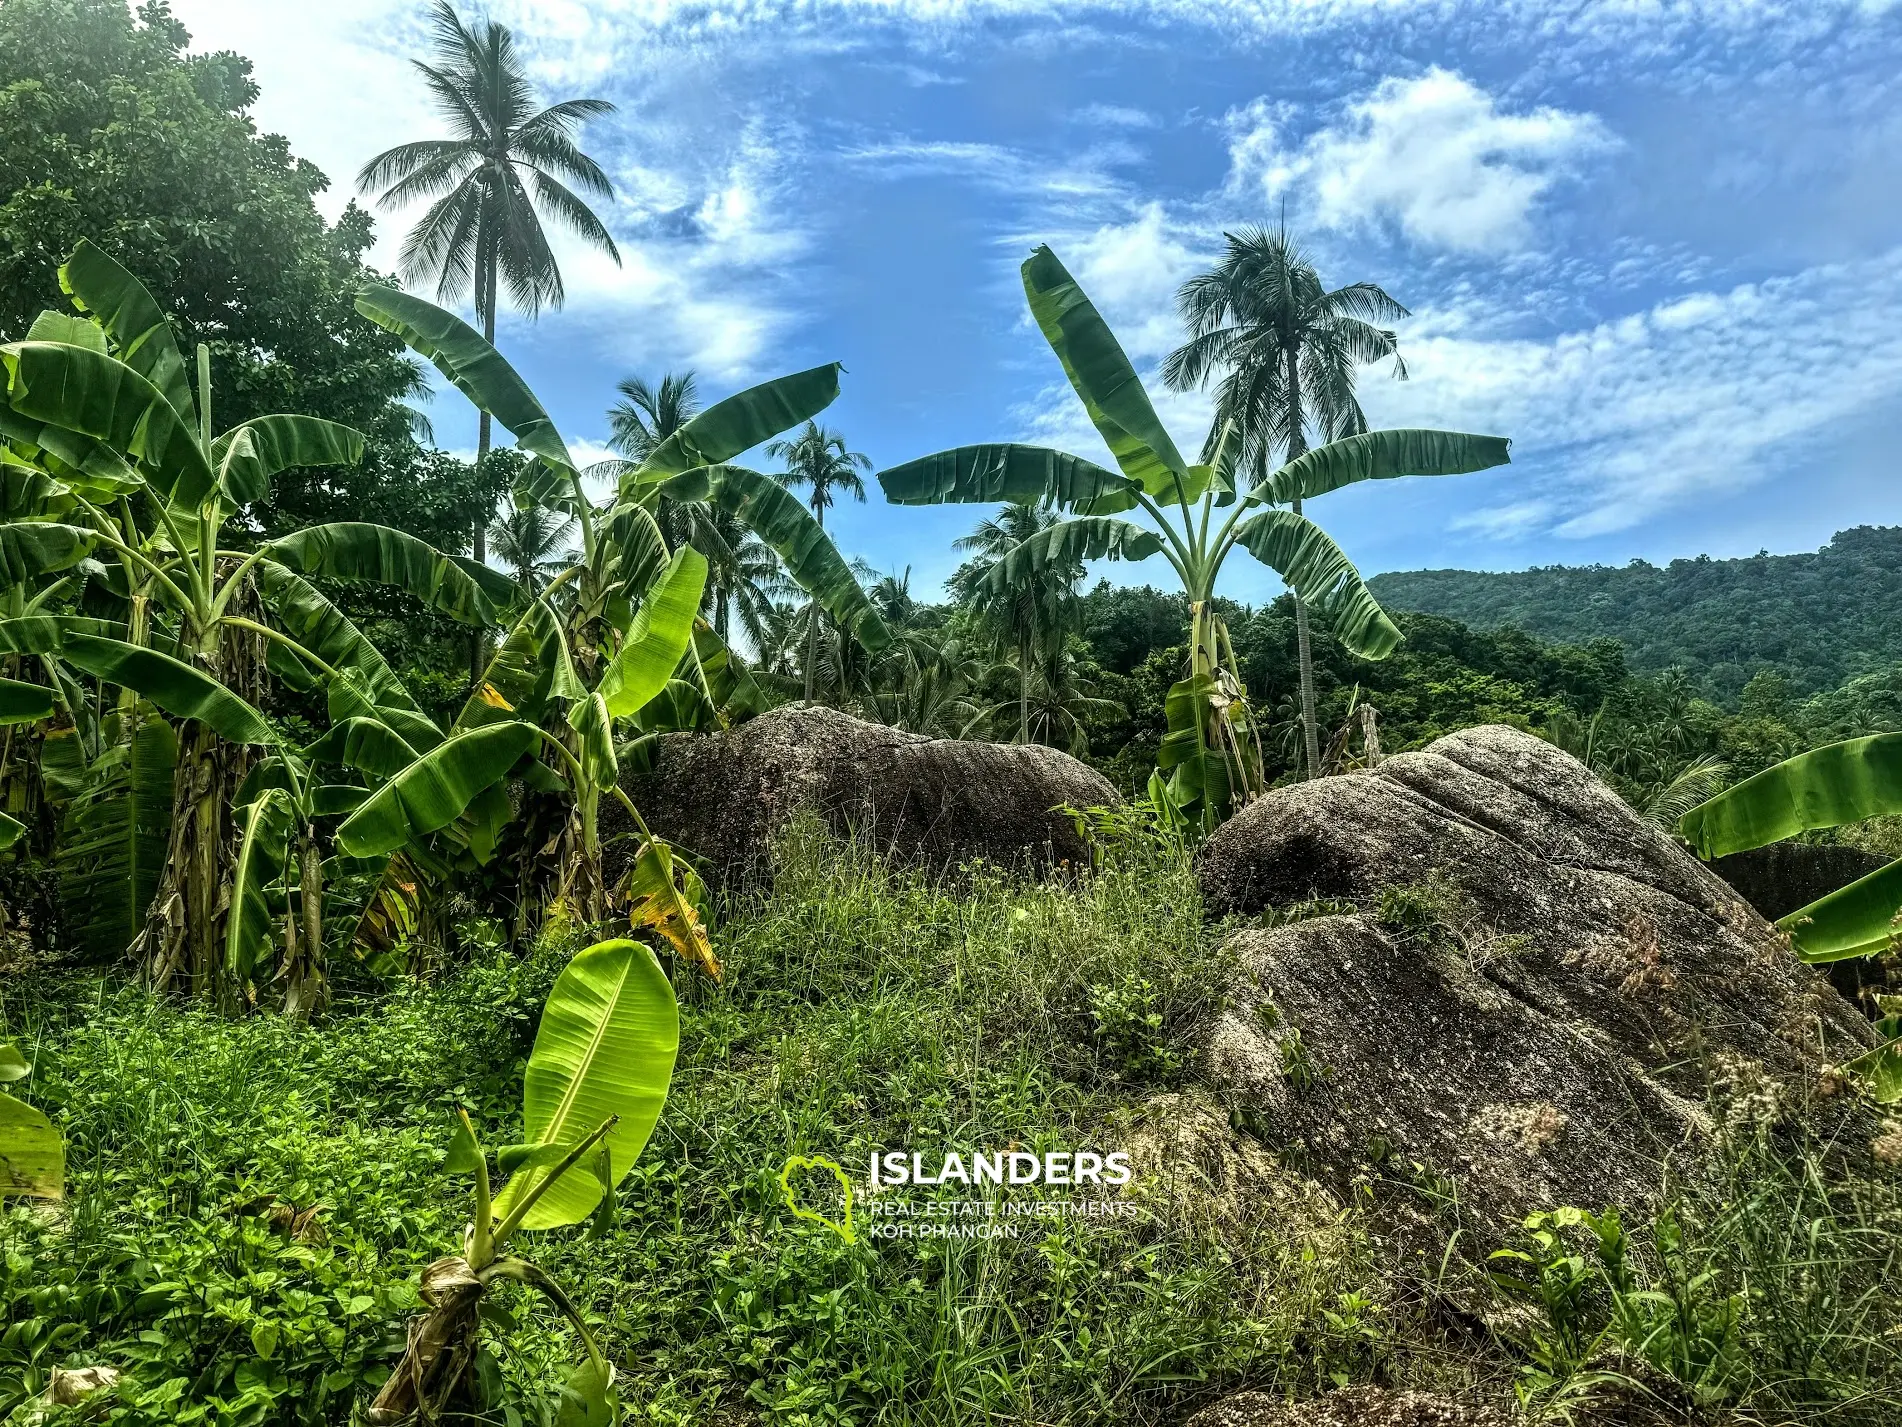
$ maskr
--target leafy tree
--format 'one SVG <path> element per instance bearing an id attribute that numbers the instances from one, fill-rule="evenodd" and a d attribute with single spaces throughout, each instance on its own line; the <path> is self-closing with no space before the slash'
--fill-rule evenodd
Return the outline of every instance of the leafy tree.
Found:
<path id="1" fill-rule="evenodd" d="M 471 293 L 485 340 L 493 345 L 497 310 L 504 289 L 513 305 L 532 317 L 565 301 L 565 285 L 542 223 L 551 217 L 620 264 L 613 239 L 583 197 L 608 198 L 613 188 L 599 165 L 579 148 L 575 136 L 581 123 L 613 112 L 614 105 L 599 99 L 575 99 L 537 110 L 533 88 L 508 28 L 492 20 L 468 27 L 448 0 L 435 0 L 430 9 L 436 62 L 413 61 L 453 137 L 414 141 L 385 150 L 364 166 L 356 180 L 361 191 L 381 190 L 379 205 L 395 209 L 426 198 L 431 205 L 404 241 L 401 262 L 405 281 L 434 280 L 438 299 L 454 302 Z M 484 410 L 479 417 L 477 467 L 484 463 L 492 441 L 491 416 Z M 484 561 L 487 512 L 474 526 L 474 559 Z"/>
<path id="2" fill-rule="evenodd" d="M 508 566 L 528 598 L 537 595 L 560 570 L 573 563 L 571 552 L 563 548 L 575 529 L 574 517 L 540 506 L 518 507 L 510 506 L 490 524 L 490 541 L 497 556 Z"/>
<path id="3" fill-rule="evenodd" d="M 849 450 L 841 433 L 809 420 L 796 436 L 767 444 L 766 455 L 785 461 L 786 471 L 778 478 L 789 491 L 805 487 L 809 490 L 808 504 L 816 522 L 823 529 L 824 514 L 842 494 L 861 502 L 866 498 L 860 472 L 871 470 L 871 462 L 863 455 Z M 814 698 L 819 634 L 818 615 L 809 613 L 807 625 L 807 669 L 805 677 L 805 699 Z"/>
<path id="4" fill-rule="evenodd" d="M 1017 571 L 1099 558 L 1141 559 L 1161 554 L 1182 582 L 1190 613 L 1188 670 L 1167 694 L 1168 732 L 1161 746 L 1156 790 L 1208 829 L 1264 789 L 1260 753 L 1233 642 L 1215 599 L 1215 587 L 1228 556 L 1239 547 L 1277 571 L 1291 588 L 1322 609 L 1343 645 L 1368 658 L 1383 658 L 1398 644 L 1400 632 L 1368 593 L 1352 564 L 1320 528 L 1294 511 L 1261 507 L 1321 494 L 1356 481 L 1482 469 L 1509 460 L 1504 439 L 1433 431 L 1376 431 L 1308 450 L 1244 492 L 1226 459 L 1192 466 L 1182 459 L 1113 334 L 1047 246 L 1028 258 L 1022 271 L 1031 312 L 1120 468 L 1119 474 L 1063 452 L 1010 444 L 964 447 L 915 460 L 878 474 L 888 499 L 896 503 L 1049 502 L 1075 513 L 1009 552 L 988 577 L 998 589 L 1009 587 Z M 1140 507 L 1155 529 L 1113 517 Z"/>
<path id="5" fill-rule="evenodd" d="M 1192 335 L 1164 361 L 1163 379 L 1177 390 L 1203 386 L 1219 372 L 1216 424 L 1205 459 L 1215 460 L 1215 446 L 1225 439 L 1236 444 L 1231 458 L 1252 489 L 1265 483 L 1276 451 L 1289 463 L 1308 451 L 1310 427 L 1326 442 L 1366 432 L 1366 419 L 1354 394 L 1355 366 L 1392 356 L 1397 376 L 1406 376 L 1394 332 L 1374 324 L 1408 316 L 1407 310 L 1370 282 L 1327 291 L 1310 260 L 1284 226 L 1271 230 L 1251 227 L 1226 235 L 1225 252 L 1213 270 L 1189 279 L 1178 292 L 1178 305 Z M 1320 759 L 1308 610 L 1301 590 L 1294 594 L 1302 715 L 1309 776 L 1318 776 Z M 1301 516 L 1304 492 L 1293 488 L 1286 497 L 1295 516 Z"/>

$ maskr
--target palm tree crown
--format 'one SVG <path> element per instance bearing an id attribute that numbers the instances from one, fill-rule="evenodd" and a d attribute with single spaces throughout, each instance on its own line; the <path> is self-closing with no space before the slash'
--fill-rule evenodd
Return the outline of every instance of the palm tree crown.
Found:
<path id="1" fill-rule="evenodd" d="M 639 376 L 627 377 L 616 386 L 621 398 L 609 412 L 610 444 L 628 460 L 639 465 L 660 443 L 680 428 L 699 410 L 696 374 L 690 370 L 680 373 L 665 373 L 656 389 Z"/>
<path id="2" fill-rule="evenodd" d="M 402 245 L 401 266 L 405 281 L 435 280 L 438 300 L 455 301 L 473 286 L 475 307 L 491 340 L 498 288 L 505 287 L 511 303 L 531 315 L 564 302 L 564 281 L 542 225 L 544 216 L 557 220 L 620 263 L 612 237 L 581 195 L 609 198 L 613 189 L 601 167 L 576 144 L 575 131 L 582 122 L 611 113 L 615 106 L 601 99 L 568 100 L 537 111 L 535 96 L 510 31 L 494 20 L 466 25 L 448 0 L 433 0 L 431 19 L 436 63 L 415 62 L 453 136 L 400 144 L 371 159 L 357 175 L 360 189 L 381 191 L 379 205 L 392 209 L 423 198 L 435 200 Z"/>
<path id="3" fill-rule="evenodd" d="M 1266 473 L 1277 449 L 1286 461 L 1308 449 L 1307 426 L 1312 422 L 1324 441 L 1365 432 L 1367 421 L 1355 395 L 1355 368 L 1392 356 L 1396 378 L 1406 378 L 1394 331 L 1378 325 L 1407 316 L 1409 311 L 1374 283 L 1358 283 L 1327 291 L 1310 259 L 1287 229 L 1250 227 L 1226 235 L 1226 249 L 1214 268 L 1183 283 L 1177 305 L 1191 333 L 1190 340 L 1170 354 L 1163 366 L 1164 381 L 1177 391 L 1203 387 L 1219 372 L 1217 419 L 1209 441 L 1213 451 L 1226 427 L 1239 439 L 1235 464 L 1257 481 Z"/>
<path id="4" fill-rule="evenodd" d="M 1006 563 L 1006 557 L 1026 542 L 1060 524 L 1061 517 L 1050 507 L 1013 503 L 979 524 L 970 534 L 955 541 L 956 548 L 971 552 L 976 557 L 959 568 L 949 583 L 954 597 L 970 605 L 1002 647 L 1016 650 L 1019 681 L 1019 737 L 1022 742 L 1031 740 L 1030 694 L 1036 665 L 1056 660 L 1074 604 L 1075 586 L 1085 573 L 1081 560 Z M 1001 563 L 1008 579 L 1000 589 L 990 577 Z"/>
<path id="5" fill-rule="evenodd" d="M 563 550 L 562 545 L 574 529 L 574 519 L 543 506 L 517 507 L 510 504 L 491 525 L 489 535 L 494 552 L 510 570 L 527 595 L 534 596 L 562 569 L 573 563 L 573 552 Z"/>
<path id="6" fill-rule="evenodd" d="M 810 419 L 795 437 L 770 442 L 765 449 L 767 455 L 785 461 L 787 469 L 779 478 L 788 488 L 809 487 L 808 505 L 822 525 L 824 511 L 836 504 L 835 491 L 863 503 L 865 494 L 861 472 L 873 468 L 868 457 L 849 450 L 841 433 Z"/>

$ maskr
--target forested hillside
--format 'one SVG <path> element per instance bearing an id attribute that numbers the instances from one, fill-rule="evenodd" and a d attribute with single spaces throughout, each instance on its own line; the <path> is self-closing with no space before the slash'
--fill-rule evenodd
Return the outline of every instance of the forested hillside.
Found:
<path id="1" fill-rule="evenodd" d="M 1553 640 L 1576 643 L 1607 636 L 1623 643 L 1632 668 L 1653 673 L 1677 665 L 1689 671 L 1707 693 L 1733 705 L 1752 675 L 1768 667 L 1782 674 L 1798 693 L 1818 692 L 1902 659 L 1902 528 L 1862 526 L 1838 533 L 1827 547 L 1812 553 L 1725 560 L 1681 559 L 1661 568 L 1640 560 L 1625 566 L 1550 566 L 1509 573 L 1433 570 L 1388 573 L 1368 582 L 1388 607 L 1442 614 L 1481 629 L 1513 626 Z"/>

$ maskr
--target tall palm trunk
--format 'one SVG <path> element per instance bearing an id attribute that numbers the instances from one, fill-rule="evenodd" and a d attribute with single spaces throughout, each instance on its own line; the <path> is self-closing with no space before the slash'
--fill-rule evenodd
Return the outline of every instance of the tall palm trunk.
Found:
<path id="1" fill-rule="evenodd" d="M 1296 619 L 1298 678 L 1307 778 L 1311 780 L 1320 777 L 1320 754 L 1310 626 L 1306 602 L 1298 591 L 1293 591 Z M 1289 431 L 1286 460 L 1292 461 L 1306 451 L 1298 362 L 1298 344 L 1289 343 L 1287 352 L 1289 416 Z M 1297 495 L 1291 503 L 1295 515 L 1302 514 L 1302 501 Z"/>
<path id="2" fill-rule="evenodd" d="M 1031 653 L 1031 641 L 1029 633 L 1025 631 L 1019 635 L 1019 717 L 1018 743 L 1025 744 L 1029 743 L 1028 704 L 1028 688 Z"/>
<path id="3" fill-rule="evenodd" d="M 495 302 L 499 256 L 491 241 L 479 275 L 478 305 L 481 310 L 484 338 L 493 347 L 496 329 Z M 475 472 L 478 488 L 482 484 L 485 464 L 492 444 L 491 414 L 485 409 L 479 409 L 478 439 Z M 471 632 L 471 683 L 480 682 L 488 661 L 485 635 L 479 628 Z M 473 524 L 472 558 L 479 565 L 486 563 L 487 549 L 486 537 L 489 511 L 478 512 Z"/>
<path id="4" fill-rule="evenodd" d="M 815 695 L 815 684 L 819 613 L 816 600 L 811 600 L 808 605 L 807 618 L 807 645 L 805 661 L 804 695 L 806 702 L 813 702 Z M 823 531 L 823 506 L 818 502 L 816 490 L 812 509 L 816 520 Z"/>

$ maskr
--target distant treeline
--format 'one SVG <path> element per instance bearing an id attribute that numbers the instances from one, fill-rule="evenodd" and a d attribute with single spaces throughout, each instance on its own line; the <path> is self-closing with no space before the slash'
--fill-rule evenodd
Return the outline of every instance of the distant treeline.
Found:
<path id="1" fill-rule="evenodd" d="M 1384 606 L 1447 616 L 1479 629 L 1515 627 L 1552 640 L 1578 644 L 1605 637 L 1621 642 L 1632 669 L 1645 673 L 1680 667 L 1689 672 L 1702 693 L 1734 708 L 1750 678 L 1767 669 L 1782 675 L 1799 695 L 1835 688 L 1849 679 L 1902 663 L 1902 527 L 1863 526 L 1844 531 L 1816 553 L 1720 560 L 1704 557 L 1675 560 L 1663 569 L 1638 559 L 1625 566 L 1548 566 L 1508 573 L 1435 570 L 1388 573 L 1368 582 Z"/>

